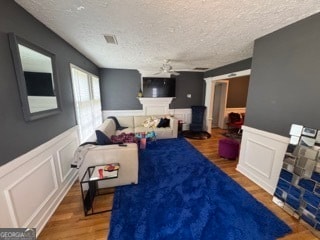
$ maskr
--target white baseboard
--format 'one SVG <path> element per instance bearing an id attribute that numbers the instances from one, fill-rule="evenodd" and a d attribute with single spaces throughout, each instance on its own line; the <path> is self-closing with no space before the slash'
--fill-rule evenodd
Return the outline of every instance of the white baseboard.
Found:
<path id="1" fill-rule="evenodd" d="M 0 227 L 30 227 L 37 229 L 37 236 L 39 234 L 77 178 L 77 170 L 71 168 L 71 162 L 75 151 L 79 143 L 79 139 L 77 131 L 77 127 L 73 127 L 56 137 L 21 156 L 0 167 L 0 200 L 1 210 Z"/>
<path id="2" fill-rule="evenodd" d="M 277 184 L 288 142 L 289 142 L 289 138 L 252 128 L 250 127 L 244 126 L 242 127 L 243 131 L 242 136 L 240 153 L 239 162 L 237 166 L 237 170 L 246 176 L 268 192 L 272 195 L 274 192 Z"/>

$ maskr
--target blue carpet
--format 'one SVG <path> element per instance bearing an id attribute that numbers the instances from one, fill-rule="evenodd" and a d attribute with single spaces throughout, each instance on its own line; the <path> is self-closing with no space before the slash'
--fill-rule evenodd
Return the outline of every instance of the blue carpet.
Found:
<path id="1" fill-rule="evenodd" d="M 291 232 L 290 228 L 228 176 L 217 167 L 210 162 L 182 137 L 177 139 L 159 140 L 148 145 L 147 149 L 139 152 L 139 185 L 117 187 L 114 199 L 114 207 L 119 207 L 112 212 L 109 237 L 110 240 L 127 239 L 143 239 L 147 240 L 162 239 L 179 239 L 242 240 L 255 239 L 253 240 L 275 239 Z"/>

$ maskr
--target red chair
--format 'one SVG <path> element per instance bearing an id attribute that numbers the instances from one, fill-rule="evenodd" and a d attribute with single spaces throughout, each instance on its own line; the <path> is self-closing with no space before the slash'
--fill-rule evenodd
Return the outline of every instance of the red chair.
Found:
<path id="1" fill-rule="evenodd" d="M 239 134 L 241 132 L 241 128 L 244 122 L 244 113 L 242 114 L 231 112 L 228 116 L 228 123 L 227 121 L 228 131 L 230 133 L 235 133 L 235 132 Z"/>

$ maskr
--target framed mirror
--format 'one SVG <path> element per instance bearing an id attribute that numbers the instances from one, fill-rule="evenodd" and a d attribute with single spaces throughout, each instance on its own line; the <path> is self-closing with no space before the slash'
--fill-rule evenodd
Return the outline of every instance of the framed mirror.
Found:
<path id="1" fill-rule="evenodd" d="M 58 87 L 58 82 L 55 61 L 55 55 L 17 36 L 13 33 L 9 33 L 9 41 L 15 69 L 16 76 L 18 83 L 19 90 L 23 113 L 25 120 L 30 121 L 50 116 L 61 112 Z"/>

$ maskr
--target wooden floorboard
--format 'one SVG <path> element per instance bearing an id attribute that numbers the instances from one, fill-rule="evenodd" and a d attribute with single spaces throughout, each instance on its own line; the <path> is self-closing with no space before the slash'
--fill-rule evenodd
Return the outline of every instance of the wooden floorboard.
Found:
<path id="1" fill-rule="evenodd" d="M 78 180 L 72 187 L 44 228 L 38 239 L 46 239 L 50 240 L 65 239 L 74 240 L 72 239 L 82 240 L 80 239 L 93 240 L 106 239 L 109 229 L 111 213 L 109 212 L 85 217 L 83 211 L 80 188 Z M 222 134 L 225 130 L 213 129 L 212 136 L 210 139 L 204 140 L 195 140 L 187 139 L 190 143 L 207 157 L 211 161 L 231 177 L 258 200 L 262 203 L 276 215 L 285 222 L 292 228 L 294 232 L 280 239 L 285 240 L 312 240 L 319 239 L 310 232 L 306 227 L 279 207 L 272 202 L 272 196 L 265 191 L 256 184 L 247 178 L 236 170 L 237 160 L 228 160 L 220 158 L 218 154 L 218 140 L 222 138 Z M 106 207 L 111 207 L 113 195 L 107 195 L 107 199 L 104 198 L 104 202 L 110 205 Z"/>

